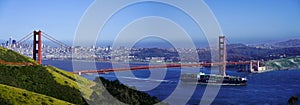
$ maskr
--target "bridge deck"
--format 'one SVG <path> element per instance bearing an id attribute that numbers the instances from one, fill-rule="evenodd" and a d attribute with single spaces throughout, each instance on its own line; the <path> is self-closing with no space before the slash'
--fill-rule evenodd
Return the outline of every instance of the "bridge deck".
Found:
<path id="1" fill-rule="evenodd" d="M 132 70 L 130 71 L 139 70 L 154 69 L 163 68 L 167 68 L 184 67 L 204 67 L 219 66 L 223 64 L 224 63 L 198 63 L 194 64 L 170 64 L 162 65 L 146 66 L 139 66 L 127 68 L 113 68 L 97 70 L 80 70 L 72 73 L 77 74 L 94 73 L 98 73 L 103 74 L 111 72 L 129 71 Z M 228 62 L 225 64 L 230 65 L 246 65 L 252 63 L 249 61 L 245 62 Z"/>

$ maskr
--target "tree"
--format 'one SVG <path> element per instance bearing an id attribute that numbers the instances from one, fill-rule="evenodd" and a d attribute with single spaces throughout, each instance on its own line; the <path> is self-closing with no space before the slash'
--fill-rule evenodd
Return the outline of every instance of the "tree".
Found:
<path id="1" fill-rule="evenodd" d="M 289 105 L 297 105 L 298 97 L 296 96 L 292 96 L 288 101 Z"/>

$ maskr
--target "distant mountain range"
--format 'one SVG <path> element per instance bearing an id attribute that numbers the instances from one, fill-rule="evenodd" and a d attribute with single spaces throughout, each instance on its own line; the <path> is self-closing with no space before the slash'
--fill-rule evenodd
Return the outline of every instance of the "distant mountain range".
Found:
<path id="1" fill-rule="evenodd" d="M 279 48 L 283 48 L 296 47 L 300 47 L 300 39 L 290 39 L 290 40 L 278 42 L 267 43 L 256 45 L 262 47 Z"/>
<path id="2" fill-rule="evenodd" d="M 293 56 L 300 56 L 300 39 L 290 39 L 290 40 L 278 42 L 268 43 L 256 45 L 235 44 L 227 45 L 227 51 L 228 57 L 227 59 L 232 61 L 245 60 L 262 60 L 260 59 L 266 60 L 270 60 L 275 59 L 288 57 Z"/>
<path id="3" fill-rule="evenodd" d="M 300 39 L 292 39 L 287 41 L 275 43 L 273 46 L 276 47 L 300 47 Z"/>
<path id="4" fill-rule="evenodd" d="M 298 56 L 300 56 L 300 39 L 291 39 L 291 40 L 280 42 L 272 43 L 268 43 L 256 45 L 236 44 L 231 44 L 227 45 L 227 60 L 230 61 L 239 61 L 260 60 L 266 60 L 264 61 L 270 60 L 289 57 Z M 179 57 L 177 52 L 169 51 L 165 49 L 155 48 L 148 48 L 132 54 L 130 54 L 139 57 L 137 58 L 154 57 L 163 57 L 170 58 Z M 201 61 L 205 61 L 209 62 L 211 58 L 210 55 L 210 50 L 198 49 L 199 60 Z M 185 52 L 188 53 L 190 52 Z"/>

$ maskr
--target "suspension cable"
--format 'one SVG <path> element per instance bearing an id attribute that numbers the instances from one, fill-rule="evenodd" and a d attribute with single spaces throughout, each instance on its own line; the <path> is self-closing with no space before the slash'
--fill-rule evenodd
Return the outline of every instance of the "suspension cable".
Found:
<path id="1" fill-rule="evenodd" d="M 232 44 L 226 36 L 225 40 L 226 39 L 228 45 Z"/>
<path id="2" fill-rule="evenodd" d="M 44 35 L 44 37 L 53 42 L 63 47 L 69 47 L 67 45 L 60 41 L 58 41 L 58 40 L 43 32 L 42 32 Z"/>
<path id="3" fill-rule="evenodd" d="M 21 44 L 26 41 L 32 36 L 33 32 L 30 33 L 21 39 L 16 43 Z"/>

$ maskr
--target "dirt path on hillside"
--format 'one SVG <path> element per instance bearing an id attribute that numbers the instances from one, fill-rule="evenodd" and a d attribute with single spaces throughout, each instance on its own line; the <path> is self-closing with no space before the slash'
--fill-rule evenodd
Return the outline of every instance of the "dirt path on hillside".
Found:
<path id="1" fill-rule="evenodd" d="M 29 62 L 8 62 L 1 60 L 0 61 L 0 65 L 4 65 L 13 66 L 35 66 L 36 64 Z"/>

